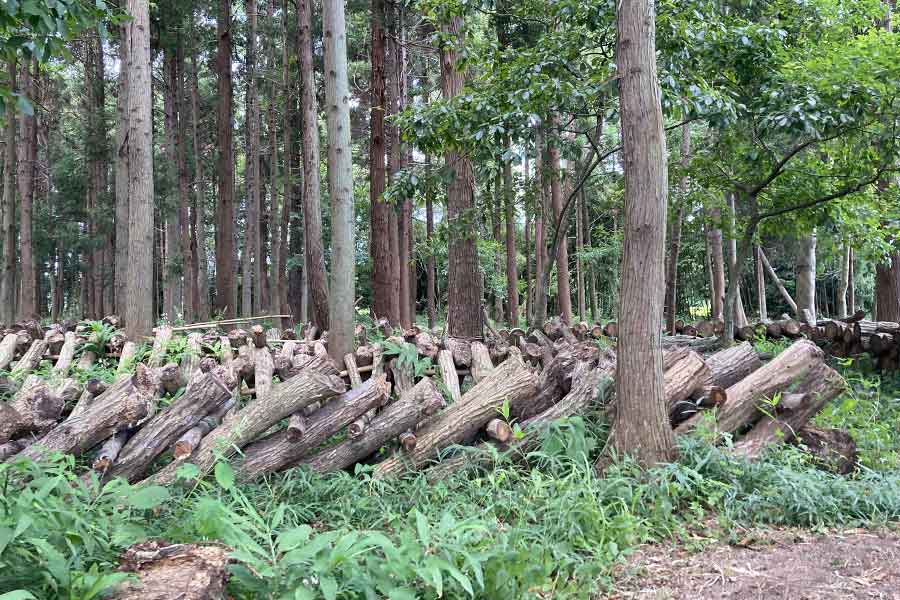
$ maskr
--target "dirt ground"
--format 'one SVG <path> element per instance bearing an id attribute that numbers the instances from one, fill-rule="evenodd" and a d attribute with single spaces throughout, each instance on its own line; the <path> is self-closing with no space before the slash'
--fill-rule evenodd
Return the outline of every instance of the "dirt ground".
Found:
<path id="1" fill-rule="evenodd" d="M 613 591 L 596 597 L 608 599 L 670 600 L 708 598 L 736 600 L 777 599 L 803 600 L 846 599 L 883 599 L 900 600 L 900 533 L 851 530 L 818 535 L 805 531 L 788 530 L 749 534 L 737 545 L 715 544 L 697 552 L 672 544 L 646 546 L 639 549 L 618 572 Z"/>

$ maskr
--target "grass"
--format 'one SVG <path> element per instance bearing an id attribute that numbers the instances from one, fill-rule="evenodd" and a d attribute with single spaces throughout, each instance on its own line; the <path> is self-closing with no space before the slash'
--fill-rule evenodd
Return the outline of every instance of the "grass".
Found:
<path id="1" fill-rule="evenodd" d="M 252 485 L 236 484 L 229 465 L 220 462 L 213 478 L 192 488 L 134 488 L 120 481 L 81 483 L 71 458 L 39 465 L 26 462 L 0 465 L 0 591 L 24 590 L 34 598 L 98 599 L 122 577 L 114 571 L 118 556 L 130 544 L 155 536 L 178 542 L 221 541 L 235 549 L 229 592 L 234 598 L 588 598 L 599 586 L 610 584 L 611 569 L 641 542 L 666 539 L 720 538 L 726 540 L 746 526 L 785 525 L 818 528 L 837 526 L 876 526 L 900 519 L 900 475 L 897 470 L 900 448 L 898 378 L 882 378 L 860 363 L 840 366 L 852 389 L 818 416 L 819 425 L 847 428 L 859 444 L 862 467 L 854 476 L 842 477 L 819 470 L 796 448 L 782 446 L 753 465 L 730 457 L 726 448 L 700 436 L 681 440 L 681 459 L 675 463 L 644 472 L 628 461 L 616 463 L 599 478 L 591 467 L 605 440 L 607 428 L 598 414 L 556 423 L 526 465 L 501 461 L 489 470 L 456 475 L 434 483 L 421 476 L 385 481 L 372 479 L 368 469 L 322 476 L 296 469 Z"/>

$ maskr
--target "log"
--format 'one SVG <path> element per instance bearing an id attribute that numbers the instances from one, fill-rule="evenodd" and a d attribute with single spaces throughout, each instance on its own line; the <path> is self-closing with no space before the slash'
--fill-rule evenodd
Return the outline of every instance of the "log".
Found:
<path id="1" fill-rule="evenodd" d="M 471 344 L 472 363 L 471 372 L 476 383 L 487 377 L 494 368 L 488 348 L 482 342 L 474 341 Z"/>
<path id="2" fill-rule="evenodd" d="M 74 332 L 68 332 L 64 334 L 64 342 L 59 350 L 59 354 L 56 362 L 54 366 L 54 372 L 60 375 L 66 373 L 71 366 L 74 359 L 75 351 L 77 347 L 78 339 Z"/>
<path id="3" fill-rule="evenodd" d="M 265 330 L 261 325 L 258 324 L 251 327 L 250 332 L 250 336 L 252 343 L 255 348 L 264 348 L 268 346 Z"/>
<path id="4" fill-rule="evenodd" d="M 308 427 L 306 416 L 300 413 L 296 413 L 290 416 L 286 431 L 287 440 L 291 443 L 297 443 L 304 437 Z"/>
<path id="5" fill-rule="evenodd" d="M 187 349 L 182 358 L 180 367 L 184 381 L 191 381 L 200 370 L 200 364 L 202 352 L 202 335 L 199 333 L 190 333 L 187 338 Z"/>
<path id="6" fill-rule="evenodd" d="M 221 364 L 225 366 L 229 366 L 234 358 L 233 351 L 229 337 L 225 336 L 219 336 L 219 351 L 221 355 Z"/>
<path id="7" fill-rule="evenodd" d="M 14 358 L 18 341 L 18 336 L 14 333 L 7 333 L 0 342 L 0 370 L 6 370 L 9 366 Z"/>
<path id="8" fill-rule="evenodd" d="M 357 348 L 355 354 L 355 360 L 358 367 L 364 367 L 372 365 L 373 359 L 373 346 L 368 345 L 364 345 Z"/>
<path id="9" fill-rule="evenodd" d="M 201 420 L 193 427 L 183 434 L 175 443 L 173 450 L 173 458 L 178 461 L 188 458 L 198 446 L 205 435 L 220 425 L 222 421 L 237 405 L 237 401 L 236 394 L 232 394 L 231 398 Z M 220 378 L 225 375 L 220 374 Z"/>
<path id="10" fill-rule="evenodd" d="M 31 372 L 38 367 L 48 347 L 47 342 L 42 339 L 33 341 L 26 353 L 22 357 L 15 365 L 12 370 L 13 377 L 23 377 Z"/>
<path id="11" fill-rule="evenodd" d="M 766 272 L 772 280 L 785 301 L 791 308 L 792 312 L 797 313 L 797 305 L 773 269 L 761 247 L 759 249 L 759 256 Z"/>
<path id="12" fill-rule="evenodd" d="M 173 333 L 172 328 L 168 326 L 162 326 L 156 329 L 156 333 L 150 355 L 147 364 L 150 368 L 159 368 L 163 363 L 167 351 L 167 347 Z"/>
<path id="13" fill-rule="evenodd" d="M 77 380 L 70 378 L 65 378 L 55 388 L 54 393 L 63 400 L 66 405 L 72 405 L 79 397 L 83 391 L 83 387 Z"/>
<path id="14" fill-rule="evenodd" d="M 133 366 L 132 363 L 137 351 L 137 344 L 131 341 L 126 341 L 121 350 L 116 373 L 117 376 L 124 374 Z"/>
<path id="15" fill-rule="evenodd" d="M 415 383 L 413 365 L 405 362 L 401 363 L 399 358 L 391 360 L 390 369 L 394 385 L 398 393 L 402 394 L 413 387 Z"/>
<path id="16" fill-rule="evenodd" d="M 0 402 L 0 443 L 5 443 L 16 437 L 29 433 L 44 433 L 55 425 L 61 416 L 65 403 L 60 397 L 52 392 L 45 381 L 32 376 L 28 378 L 10 403 Z"/>
<path id="17" fill-rule="evenodd" d="M 357 366 L 355 354 L 349 353 L 344 356 L 344 361 L 351 387 L 352 388 L 356 388 L 362 385 L 362 379 Z"/>
<path id="18" fill-rule="evenodd" d="M 118 432 L 103 443 L 92 465 L 93 469 L 102 473 L 106 473 L 115 462 L 125 444 L 131 436 L 132 432 L 126 429 Z"/>
<path id="19" fill-rule="evenodd" d="M 710 370 L 710 376 L 708 384 L 727 389 L 745 378 L 762 366 L 762 362 L 751 344 L 745 342 L 717 352 L 706 358 L 706 363 Z"/>
<path id="20" fill-rule="evenodd" d="M 33 441 L 31 438 L 22 438 L 22 439 L 10 441 L 5 443 L 0 444 L 0 462 L 3 462 L 27 448 Z"/>
<path id="21" fill-rule="evenodd" d="M 41 439 L 21 454 L 34 460 L 42 459 L 54 451 L 78 456 L 125 428 L 136 427 L 152 416 L 155 410 L 159 385 L 151 369 L 139 364 L 134 375 L 121 377 L 107 390 L 99 396 L 79 415 L 70 417 L 52 429 Z"/>
<path id="22" fill-rule="evenodd" d="M 417 438 L 416 434 L 412 431 L 407 431 L 400 434 L 398 441 L 401 446 L 405 452 L 410 452 L 414 451 L 417 444 Z"/>
<path id="23" fill-rule="evenodd" d="M 512 429 L 507 422 L 499 418 L 495 418 L 488 422 L 488 423 L 485 427 L 485 432 L 487 436 L 496 441 L 502 443 L 506 443 L 512 438 Z"/>
<path id="24" fill-rule="evenodd" d="M 174 394 L 186 384 L 182 371 L 176 363 L 168 363 L 158 370 L 157 376 L 163 391 L 167 394 Z"/>
<path id="25" fill-rule="evenodd" d="M 800 381 L 798 385 L 792 386 L 791 393 L 783 396 L 777 406 L 769 410 L 750 431 L 734 444 L 733 451 L 735 455 L 753 460 L 761 456 L 765 448 L 774 444 L 792 441 L 798 431 L 830 401 L 842 393 L 846 388 L 846 384 L 840 375 L 822 361 L 813 365 Z"/>
<path id="26" fill-rule="evenodd" d="M 603 328 L 603 334 L 608 337 L 617 337 L 618 333 L 618 327 L 616 321 L 609 321 Z"/>
<path id="27" fill-rule="evenodd" d="M 117 461 L 107 473 L 107 477 L 121 477 L 131 482 L 138 481 L 145 473 L 156 458 L 178 440 L 180 436 L 199 422 L 207 415 L 231 399 L 233 389 L 238 383 L 232 378 L 223 380 L 222 376 L 227 376 L 227 371 L 222 370 L 217 373 L 211 372 L 198 375 L 191 383 L 188 390 L 168 407 L 149 420 L 143 426 L 124 447 Z"/>
<path id="28" fill-rule="evenodd" d="M 444 385 L 448 391 L 452 403 L 457 403 L 461 398 L 461 394 L 458 375 L 451 351 L 447 350 L 441 350 L 438 356 L 438 363 L 441 373 L 442 380 Z"/>
<path id="29" fill-rule="evenodd" d="M 268 473 L 275 472 L 293 465 L 349 423 L 372 408 L 381 404 L 385 401 L 389 393 L 386 377 L 382 375 L 368 380 L 363 386 L 344 393 L 326 404 L 307 419 L 306 429 L 301 439 L 293 441 L 289 431 L 279 431 L 244 447 L 243 459 L 236 467 L 237 475 L 243 480 L 251 480 Z"/>
<path id="30" fill-rule="evenodd" d="M 254 381 L 257 398 L 264 397 L 273 389 L 274 365 L 271 353 L 267 347 L 264 345 L 254 347 L 250 349 L 254 366 Z"/>
<path id="31" fill-rule="evenodd" d="M 826 470 L 837 474 L 848 475 L 855 471 L 858 460 L 858 455 L 856 445 L 853 439 L 847 431 L 839 429 L 826 429 L 814 427 L 807 425 L 798 431 L 795 441 L 802 450 L 813 457 L 816 464 Z"/>
<path id="32" fill-rule="evenodd" d="M 448 407 L 417 432 L 418 443 L 414 451 L 405 455 L 412 467 L 417 468 L 436 456 L 439 451 L 448 446 L 470 441 L 506 403 L 513 410 L 531 398 L 536 393 L 536 377 L 525 366 L 520 358 L 511 356 L 485 379 L 478 383 L 457 402 Z M 398 474 L 405 469 L 407 460 L 394 456 L 379 464 L 373 475 L 378 478 Z"/>
<path id="33" fill-rule="evenodd" d="M 231 563 L 230 548 L 216 544 L 205 545 L 193 544 L 170 544 L 166 541 L 154 540 L 133 545 L 123 553 L 118 571 L 135 575 L 137 579 L 128 579 L 118 587 L 109 598 L 113 600 L 221 600 L 227 598 L 225 588 L 229 575 L 227 567 Z"/>
<path id="34" fill-rule="evenodd" d="M 694 326 L 698 336 L 706 338 L 715 336 L 715 324 L 712 320 L 698 321 Z"/>
<path id="35" fill-rule="evenodd" d="M 239 449 L 246 446 L 277 422 L 316 402 L 325 401 L 345 391 L 345 385 L 338 379 L 310 370 L 305 370 L 288 380 L 275 385 L 267 396 L 252 401 L 204 437 L 199 447 L 189 461 L 198 466 L 202 477 L 209 473 L 220 456 L 226 460 Z M 157 484 L 169 484 L 175 480 L 177 465 L 173 463 L 146 481 Z"/>
<path id="36" fill-rule="evenodd" d="M 462 368 L 470 368 L 472 363 L 472 357 L 470 343 L 468 340 L 453 338 L 447 338 L 445 342 L 445 348 L 451 352 L 456 366 Z"/>
<path id="37" fill-rule="evenodd" d="M 440 350 L 436 339 L 427 331 L 423 331 L 415 335 L 414 339 L 414 343 L 417 349 L 419 355 L 435 360 Z"/>
<path id="38" fill-rule="evenodd" d="M 577 338 L 561 317 L 555 316 L 543 324 L 543 332 L 552 342 L 563 338 L 567 343 L 574 344 L 578 342 Z"/>
<path id="39" fill-rule="evenodd" d="M 247 345 L 247 340 L 248 334 L 244 329 L 236 328 L 230 331 L 229 330 L 227 337 L 229 341 L 229 345 L 235 350 Z"/>
<path id="40" fill-rule="evenodd" d="M 687 400 L 710 379 L 710 370 L 703 358 L 695 352 L 689 351 L 685 356 L 674 364 L 664 373 L 665 397 L 669 413 L 672 418 L 679 412 L 681 403 Z"/>
<path id="41" fill-rule="evenodd" d="M 763 415 L 758 409 L 775 396 L 805 381 L 808 377 L 820 374 L 819 366 L 824 364 L 824 353 L 813 343 L 807 340 L 798 340 L 774 359 L 727 389 L 727 403 L 718 411 L 716 429 L 721 432 L 733 433 L 746 426 L 752 424 Z M 677 433 L 682 434 L 690 432 L 700 423 L 701 415 L 697 414 L 675 428 Z"/>
<path id="42" fill-rule="evenodd" d="M 413 389 L 404 394 L 396 401 L 390 404 L 367 424 L 364 435 L 352 437 L 299 461 L 297 465 L 304 465 L 319 473 L 341 470 L 350 467 L 370 456 L 390 440 L 398 436 L 403 432 L 414 429 L 422 420 L 436 412 L 443 403 L 443 398 L 437 387 L 431 379 L 426 377 L 419 381 Z"/>

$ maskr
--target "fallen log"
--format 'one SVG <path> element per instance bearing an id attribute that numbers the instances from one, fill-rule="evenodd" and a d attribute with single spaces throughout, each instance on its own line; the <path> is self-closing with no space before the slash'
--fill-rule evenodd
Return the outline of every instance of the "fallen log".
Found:
<path id="1" fill-rule="evenodd" d="M 7 333 L 0 342 L 0 370 L 6 370 L 14 359 L 19 337 L 14 333 Z"/>
<path id="2" fill-rule="evenodd" d="M 752 345 L 745 342 L 720 351 L 713 354 L 705 359 L 710 371 L 709 385 L 719 386 L 726 389 L 744 379 L 762 366 L 762 362 Z"/>
<path id="3" fill-rule="evenodd" d="M 115 600 L 222 600 L 226 598 L 225 588 L 229 574 L 227 568 L 231 561 L 229 548 L 220 545 L 170 544 L 164 541 L 149 541 L 133 545 L 124 552 L 120 560 L 119 571 L 136 575 L 136 580 L 128 579 L 117 588 L 109 598 Z"/>
<path id="4" fill-rule="evenodd" d="M 736 455 L 751 459 L 759 458 L 765 448 L 773 444 L 792 441 L 801 428 L 830 401 L 842 393 L 846 388 L 846 384 L 840 375 L 823 362 L 812 365 L 797 386 L 793 387 L 790 394 L 783 395 L 778 405 L 767 411 L 755 426 L 734 445 L 733 451 Z"/>
<path id="5" fill-rule="evenodd" d="M 199 447 L 189 460 L 199 468 L 201 477 L 210 472 L 219 457 L 227 459 L 240 449 L 246 446 L 279 421 L 316 402 L 325 401 L 345 391 L 345 385 L 338 379 L 310 370 L 305 370 L 288 380 L 275 385 L 267 396 L 252 401 L 204 437 Z M 172 463 L 146 481 L 157 484 L 168 484 L 174 482 L 178 464 Z"/>
<path id="6" fill-rule="evenodd" d="M 132 432 L 126 429 L 118 432 L 108 439 L 101 447 L 92 465 L 93 469 L 102 473 L 106 473 L 110 467 L 114 464 L 122 449 L 131 436 Z"/>
<path id="7" fill-rule="evenodd" d="M 58 374 L 62 374 L 66 373 L 72 364 L 77 346 L 78 342 L 78 338 L 74 332 L 68 332 L 64 334 L 64 342 L 59 351 L 58 358 L 54 367 L 54 371 Z"/>
<path id="8" fill-rule="evenodd" d="M 488 348 L 482 343 L 478 341 L 472 341 L 471 346 L 472 362 L 471 373 L 473 378 L 476 383 L 487 377 L 494 367 Z"/>
<path id="9" fill-rule="evenodd" d="M 11 402 L 0 402 L 0 443 L 5 443 L 16 437 L 29 433 L 43 433 L 56 424 L 62 413 L 65 403 L 60 397 L 52 392 L 46 382 L 33 376 L 28 378 Z"/>
<path id="10" fill-rule="evenodd" d="M 472 357 L 470 345 L 470 341 L 456 338 L 447 338 L 444 344 L 445 348 L 451 352 L 455 365 L 461 368 L 471 368 L 472 361 Z"/>
<path id="11" fill-rule="evenodd" d="M 48 347 L 47 342 L 41 339 L 32 342 L 28 350 L 14 366 L 12 369 L 12 375 L 15 377 L 23 377 L 31 372 L 38 367 Z"/>
<path id="12" fill-rule="evenodd" d="M 172 328 L 164 325 L 156 329 L 156 333 L 150 355 L 147 364 L 150 368 L 159 368 L 163 363 L 167 351 L 167 347 L 173 333 Z"/>
<path id="13" fill-rule="evenodd" d="M 154 414 L 159 386 L 152 370 L 139 364 L 134 375 L 122 377 L 99 396 L 79 415 L 70 417 L 52 429 L 36 443 L 21 454 L 36 461 L 55 451 L 78 456 L 125 428 L 136 427 Z"/>
<path id="14" fill-rule="evenodd" d="M 692 396 L 695 392 L 703 387 L 710 378 L 711 374 L 710 369 L 700 355 L 690 350 L 685 356 L 676 362 L 664 374 L 665 398 L 670 416 L 673 420 L 680 409 L 680 404 Z"/>
<path id="15" fill-rule="evenodd" d="M 401 433 L 412 429 L 425 418 L 436 413 L 443 404 L 443 398 L 434 382 L 429 378 L 422 378 L 413 389 L 404 394 L 396 401 L 388 405 L 368 423 L 363 434 L 345 440 L 299 461 L 297 465 L 305 465 L 318 472 L 327 472 L 345 469 L 365 459 Z"/>
<path id="16" fill-rule="evenodd" d="M 503 406 L 508 405 L 513 412 L 533 397 L 536 391 L 536 378 L 518 357 L 511 357 L 465 394 L 458 403 L 454 403 L 417 431 L 418 442 L 415 450 L 400 457 L 394 456 L 379 464 L 374 473 L 375 478 L 399 474 L 405 469 L 407 461 L 412 467 L 420 467 L 436 456 L 439 451 L 447 446 L 466 442 L 472 439 Z"/>
<path id="17" fill-rule="evenodd" d="M 236 467 L 236 472 L 241 480 L 251 480 L 268 473 L 276 472 L 292 465 L 323 443 L 349 423 L 370 409 L 383 403 L 389 394 L 386 376 L 382 375 L 371 379 L 358 388 L 346 392 L 328 402 L 306 420 L 306 429 L 300 439 L 296 439 L 288 430 L 280 431 L 248 445 L 243 449 L 243 458 Z"/>
<path id="18" fill-rule="evenodd" d="M 441 350 L 438 356 L 438 363 L 444 385 L 448 391 L 452 403 L 457 403 L 461 397 L 461 393 L 458 376 L 452 354 L 449 350 Z"/>
<path id="19" fill-rule="evenodd" d="M 193 427 L 183 434 L 175 443 L 173 449 L 173 456 L 175 460 L 183 460 L 189 457 L 198 446 L 205 435 L 220 425 L 222 421 L 228 414 L 234 410 L 237 405 L 236 393 L 233 393 L 231 398 L 202 419 Z"/>
<path id="20" fill-rule="evenodd" d="M 817 465 L 828 471 L 843 475 L 854 473 L 858 460 L 858 455 L 856 445 L 853 439 L 847 431 L 839 429 L 824 429 L 807 425 L 798 431 L 795 442 L 804 452 L 812 456 Z"/>
<path id="21" fill-rule="evenodd" d="M 224 369 L 216 373 L 212 372 L 200 374 L 191 383 L 188 390 L 165 409 L 147 421 L 123 448 L 116 461 L 107 472 L 107 478 L 121 477 L 131 482 L 139 480 L 158 456 L 176 442 L 181 435 L 190 429 L 207 415 L 228 401 L 232 396 L 232 390 L 237 384 L 233 378 L 223 380 L 221 376 L 227 373 Z"/>
<path id="22" fill-rule="evenodd" d="M 186 381 L 182 371 L 176 363 L 168 363 L 160 368 L 157 374 L 157 377 L 164 392 L 168 394 L 174 394 L 185 385 Z"/>
<path id="23" fill-rule="evenodd" d="M 791 389 L 811 376 L 821 374 L 820 366 L 824 365 L 824 354 L 814 343 L 807 340 L 798 340 L 774 359 L 727 389 L 727 403 L 717 412 L 716 429 L 720 432 L 733 433 L 746 426 L 751 425 L 761 417 L 760 407 L 765 407 L 776 395 Z M 687 420 L 676 428 L 676 433 L 681 434 L 690 432 L 699 424 L 702 415 L 698 414 Z"/>

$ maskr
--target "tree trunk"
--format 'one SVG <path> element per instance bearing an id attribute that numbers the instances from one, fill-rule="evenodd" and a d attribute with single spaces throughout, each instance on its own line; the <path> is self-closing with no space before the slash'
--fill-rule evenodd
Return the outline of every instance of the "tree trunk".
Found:
<path id="1" fill-rule="evenodd" d="M 728 240 L 728 269 L 729 277 L 733 282 L 732 284 L 737 291 L 737 295 L 732 316 L 734 321 L 734 325 L 735 329 L 739 329 L 747 325 L 747 319 L 743 304 L 741 290 L 740 286 L 741 282 L 741 273 L 743 273 L 743 265 L 738 270 L 736 218 L 735 193 L 727 193 L 729 216 L 729 228 L 730 234 Z"/>
<path id="2" fill-rule="evenodd" d="M 425 191 L 426 213 L 426 240 L 428 248 L 428 253 L 426 261 L 426 295 L 428 327 L 434 329 L 437 317 L 436 304 L 437 300 L 436 295 L 436 270 L 433 249 L 434 220 L 433 201 L 433 194 L 429 189 Z M 430 156 L 426 156 L 426 163 L 430 168 Z"/>
<path id="3" fill-rule="evenodd" d="M 590 311 L 591 313 L 590 322 L 598 324 L 601 317 L 598 299 L 598 290 L 596 269 L 589 264 L 587 268 L 589 292 Z M 582 189 L 582 199 L 585 211 L 585 232 L 584 236 L 586 247 L 592 248 L 592 225 L 590 209 L 584 196 L 584 192 Z"/>
<path id="4" fill-rule="evenodd" d="M 17 121 L 14 117 L 6 119 L 5 136 L 5 153 L 2 219 L 0 219 L 0 246 L 2 246 L 2 276 L 0 276 L 0 323 L 11 324 L 15 319 L 15 282 L 16 276 L 15 226 L 17 152 L 16 146 L 17 134 Z M 8 60 L 7 76 L 10 90 L 17 90 L 17 71 L 16 60 Z"/>
<path id="5" fill-rule="evenodd" d="M 492 196 L 493 204 L 490 211 L 491 225 L 491 232 L 494 243 L 493 269 L 495 276 L 499 276 L 502 271 L 502 261 L 500 249 L 502 241 L 501 238 L 501 214 L 504 202 L 503 198 L 502 173 L 502 167 L 499 164 L 494 179 L 494 187 Z M 499 293 L 495 288 L 491 292 L 493 303 L 493 316 L 494 320 L 500 322 L 503 318 L 503 295 Z"/>
<path id="6" fill-rule="evenodd" d="M 573 316 L 572 311 L 568 259 L 568 246 L 565 225 L 561 225 L 561 230 L 558 235 L 563 236 L 556 256 L 557 278 L 557 296 L 558 312 L 568 324 L 572 323 Z M 548 145 L 549 167 L 551 191 L 551 199 L 554 219 L 553 223 L 559 223 L 562 213 L 562 189 L 560 179 L 560 151 L 557 140 L 551 139 Z M 558 123 L 558 118 L 554 114 L 552 121 L 554 128 Z"/>
<path id="7" fill-rule="evenodd" d="M 890 255 L 890 262 L 886 264 L 879 262 L 876 266 L 875 289 L 875 319 L 879 321 L 891 321 L 896 322 L 900 321 L 900 253 L 895 252 Z"/>
<path id="8" fill-rule="evenodd" d="M 545 262 L 547 261 L 546 242 L 544 234 L 544 225 L 545 217 L 549 215 L 549 196 L 546 184 L 545 151 L 543 128 L 538 127 L 536 131 L 535 182 L 538 187 L 537 194 L 539 201 L 535 218 L 535 272 L 533 325 L 541 326 L 547 319 L 548 283 L 545 279 Z"/>
<path id="9" fill-rule="evenodd" d="M 671 225 L 668 259 L 666 267 L 666 305 L 667 315 L 666 329 L 670 335 L 676 335 L 675 323 L 677 314 L 677 297 L 678 263 L 681 246 L 682 223 L 689 181 L 687 172 L 690 162 L 690 125 L 682 125 L 682 136 L 680 150 L 680 165 L 683 171 L 679 184 L 678 197 L 675 204 L 675 209 Z"/>
<path id="10" fill-rule="evenodd" d="M 234 275 L 235 257 L 234 228 L 235 217 L 234 190 L 233 108 L 232 87 L 232 31 L 231 0 L 219 0 L 217 20 L 217 41 L 216 66 L 218 77 L 218 96 L 217 137 L 218 157 L 217 168 L 218 186 L 216 208 L 215 250 L 216 254 L 216 288 L 215 309 L 226 318 L 233 318 L 236 314 L 236 291 Z"/>
<path id="11" fill-rule="evenodd" d="M 331 249 L 332 255 L 328 350 L 331 357 L 339 363 L 345 354 L 353 351 L 355 303 L 355 222 L 353 194 L 349 81 L 347 70 L 347 42 L 343 0 L 323 0 L 323 17 L 326 84 L 327 122 L 329 139 L 328 156 L 328 169 L 331 200 Z"/>
<path id="12" fill-rule="evenodd" d="M 297 8 L 299 53 L 300 57 L 302 133 L 304 187 L 303 198 L 304 238 L 306 253 L 306 274 L 311 305 L 310 318 L 320 331 L 328 330 L 329 295 L 325 269 L 320 200 L 320 174 L 318 114 L 315 77 L 312 46 L 313 42 L 311 26 L 312 18 L 312 0 L 298 0 Z"/>
<path id="13" fill-rule="evenodd" d="M 774 270 L 761 247 L 759 249 L 759 255 L 763 265 L 767 273 L 775 284 L 786 303 L 790 306 L 793 313 L 795 314 L 799 314 L 797 305 L 786 289 Z"/>
<path id="14" fill-rule="evenodd" d="M 530 399 L 536 391 L 536 378 L 517 357 L 511 356 L 486 378 L 477 384 L 458 401 L 447 408 L 416 432 L 417 442 L 415 449 L 400 456 L 394 456 L 379 464 L 374 473 L 375 478 L 401 474 L 408 464 L 415 468 L 421 467 L 441 450 L 451 445 L 468 442 L 483 428 L 486 423 L 497 416 L 499 410 L 506 404 L 513 410 Z"/>
<path id="15" fill-rule="evenodd" d="M 256 75 L 257 33 L 257 0 L 246 0 L 246 11 L 248 19 L 248 29 L 246 71 L 247 148 L 245 177 L 247 202 L 242 260 L 242 291 L 241 312 L 243 316 L 248 317 L 258 311 L 260 296 L 260 235 L 259 231 L 261 186 L 260 165 L 260 114 Z"/>
<path id="16" fill-rule="evenodd" d="M 505 160 L 503 168 L 503 183 L 505 202 L 505 217 L 506 229 L 505 233 L 507 289 L 507 322 L 509 327 L 513 328 L 518 327 L 519 300 L 517 256 L 515 191 L 513 183 L 512 164 L 510 160 Z"/>
<path id="17" fill-rule="evenodd" d="M 815 291 L 816 269 L 816 234 L 813 233 L 800 239 L 796 263 L 797 280 L 796 297 L 798 314 L 802 316 L 804 310 L 809 310 L 814 321 L 816 317 L 816 295 Z"/>
<path id="18" fill-rule="evenodd" d="M 475 208 L 473 187 L 474 179 L 471 162 L 466 155 L 455 150 L 451 150 L 445 153 L 446 168 L 453 173 L 448 189 L 447 220 L 450 230 L 450 238 L 448 251 L 449 293 L 448 328 L 451 337 L 480 338 L 483 334 L 481 302 L 482 294 L 480 272 L 475 239 L 476 231 L 471 222 Z M 466 74 L 457 66 L 457 50 L 464 42 L 462 31 L 462 17 L 455 16 L 442 26 L 442 31 L 448 40 L 447 45 L 441 48 L 441 85 L 443 97 L 449 101 L 462 92 Z"/>
<path id="19" fill-rule="evenodd" d="M 724 319 L 724 299 L 726 291 L 725 284 L 725 272 L 723 248 L 723 239 L 721 227 L 721 209 L 715 208 L 708 211 L 711 227 L 707 232 L 707 242 L 712 267 L 711 312 L 711 319 Z"/>
<path id="20" fill-rule="evenodd" d="M 130 28 L 126 23 L 120 26 L 119 59 L 120 66 L 118 80 L 115 165 L 115 275 L 115 309 L 124 323 L 128 324 L 127 305 L 127 281 L 129 268 L 128 259 L 129 205 L 128 140 L 129 126 L 128 85 L 128 50 L 130 43 L 128 36 Z"/>
<path id="21" fill-rule="evenodd" d="M 177 77 L 177 61 L 175 49 L 171 46 L 165 49 L 164 69 L 165 81 L 164 103 L 165 129 L 165 151 L 168 187 L 168 196 L 161 211 L 165 218 L 165 261 L 163 281 L 163 312 L 170 321 L 175 322 L 182 310 L 183 303 L 182 284 L 183 257 L 181 251 L 182 225 L 188 225 L 181 220 L 179 212 L 178 168 L 177 129 L 179 128 L 176 101 Z"/>
<path id="22" fill-rule="evenodd" d="M 847 299 L 848 285 L 850 274 L 850 266 L 851 246 L 847 241 L 843 247 L 838 285 L 836 292 L 836 318 L 844 318 L 850 314 L 847 309 L 848 305 Z"/>
<path id="23" fill-rule="evenodd" d="M 228 568 L 231 561 L 229 548 L 219 545 L 178 544 L 168 545 L 163 541 L 148 541 L 135 544 L 124 551 L 117 571 L 130 574 L 130 578 L 117 586 L 109 598 L 113 600 L 149 600 L 167 598 L 177 598 L 181 600 L 205 600 L 226 598 L 225 589 L 229 575 Z"/>
<path id="24" fill-rule="evenodd" d="M 178 183 L 178 217 L 180 224 L 180 250 L 182 258 L 183 302 L 183 317 L 186 322 L 193 322 L 196 317 L 199 300 L 197 296 L 197 276 L 194 247 L 191 234 L 190 195 L 190 183 L 187 159 L 187 139 L 188 103 L 185 87 L 185 68 L 183 39 L 179 34 L 175 66 L 175 106 L 177 113 L 175 136 Z"/>
<path id="25" fill-rule="evenodd" d="M 206 191 L 203 160 L 204 159 L 198 132 L 198 124 L 200 116 L 199 73 L 197 63 L 197 54 L 195 50 L 191 57 L 191 104 L 192 146 L 195 169 L 195 198 L 193 214 L 197 269 L 197 279 L 196 283 L 198 304 L 197 318 L 201 321 L 205 321 L 210 317 L 209 304 L 208 264 L 206 241 Z"/>
<path id="26" fill-rule="evenodd" d="M 405 329 L 409 329 L 415 322 L 414 296 L 415 292 L 412 265 L 412 200 L 404 194 L 399 204 L 398 219 L 398 255 L 399 267 L 398 278 L 400 325 Z M 405 12 L 403 2 L 396 5 L 397 17 L 396 43 L 392 44 L 395 50 L 394 70 L 397 94 L 397 112 L 402 113 L 408 105 L 408 93 L 406 67 Z M 396 164 L 397 169 L 404 169 L 407 163 L 407 150 L 408 146 L 400 136 L 399 127 L 392 126 L 396 145 L 393 151 L 397 155 Z"/>
<path id="27" fill-rule="evenodd" d="M 576 201 L 576 270 L 577 288 L 576 292 L 578 307 L 578 317 L 580 321 L 587 321 L 586 315 L 587 311 L 584 266 L 582 257 L 584 250 L 584 208 L 581 195 L 580 193 Z"/>
<path id="28" fill-rule="evenodd" d="M 37 284 L 35 270 L 35 263 L 32 246 L 32 215 L 37 155 L 37 129 L 35 116 L 23 112 L 20 117 L 21 141 L 18 148 L 19 155 L 17 164 L 18 174 L 19 208 L 19 247 L 21 269 L 20 298 L 18 309 L 19 319 L 25 319 L 38 317 L 37 296 Z M 35 91 L 34 79 L 37 75 L 38 69 L 36 58 L 29 63 L 24 63 L 22 71 L 22 92 L 33 104 L 35 99 Z"/>
<path id="29" fill-rule="evenodd" d="M 128 24 L 130 42 L 128 72 L 129 142 L 128 146 L 129 158 L 129 266 L 127 282 L 128 295 L 126 333 L 130 339 L 137 341 L 150 333 L 154 322 L 153 300 L 153 270 L 154 210 L 151 67 L 149 7 L 148 0 L 127 0 L 126 10 L 133 18 Z"/>
<path id="30" fill-rule="evenodd" d="M 625 177 L 624 251 L 619 309 L 618 356 L 616 390 L 617 398 L 616 413 L 611 432 L 611 447 L 619 455 L 633 455 L 643 466 L 669 461 L 674 457 L 675 449 L 665 401 L 660 325 L 663 315 L 667 177 L 665 137 L 656 69 L 653 3 L 646 0 L 623 0 L 618 6 L 616 17 L 617 33 L 617 53 Z"/>
<path id="31" fill-rule="evenodd" d="M 856 313 L 855 279 L 855 253 L 851 246 L 849 253 L 848 290 L 847 289 L 848 314 L 852 315 Z"/>
<path id="32" fill-rule="evenodd" d="M 764 268 L 762 261 L 762 249 L 758 245 L 755 252 L 756 264 L 756 280 L 757 294 L 759 306 L 759 317 L 761 322 L 767 321 L 768 319 Z"/>

